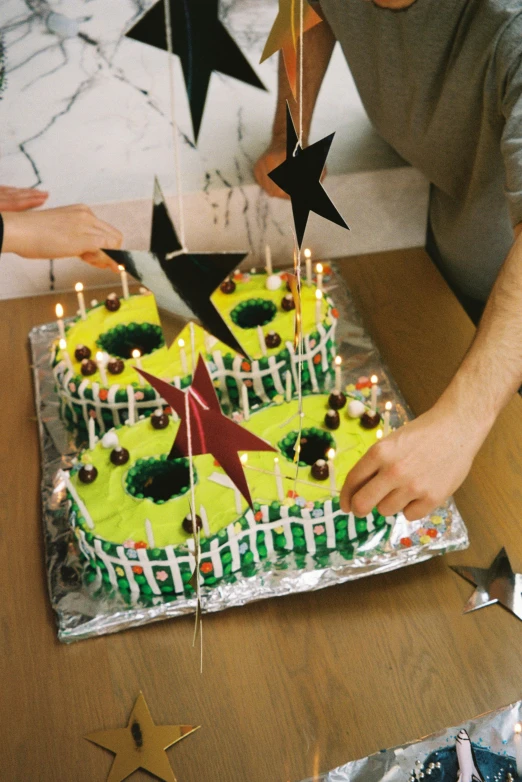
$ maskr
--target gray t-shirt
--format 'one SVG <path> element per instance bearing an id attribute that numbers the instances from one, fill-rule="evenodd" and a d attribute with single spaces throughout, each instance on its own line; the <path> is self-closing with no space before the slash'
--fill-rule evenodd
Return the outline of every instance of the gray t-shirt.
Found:
<path id="1" fill-rule="evenodd" d="M 411 7 L 399 12 L 382 9 L 367 0 L 321 0 L 321 7 L 343 49 L 368 116 L 382 136 L 407 161 L 424 173 L 432 183 L 429 216 L 443 272 L 456 288 L 478 300 L 485 301 L 514 239 L 512 227 L 522 221 L 522 0 L 417 0 Z"/>

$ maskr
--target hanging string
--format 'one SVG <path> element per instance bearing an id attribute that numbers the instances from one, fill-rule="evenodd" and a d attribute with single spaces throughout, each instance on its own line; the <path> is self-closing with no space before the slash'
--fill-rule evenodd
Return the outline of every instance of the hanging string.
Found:
<path id="1" fill-rule="evenodd" d="M 303 75 L 304 71 L 303 58 L 304 40 L 303 42 L 304 34 L 304 0 L 300 0 L 300 18 L 299 23 L 300 27 L 299 34 L 299 143 L 302 148 L 303 142 Z"/>
<path id="2" fill-rule="evenodd" d="M 173 143 L 174 161 L 178 202 L 178 215 L 180 240 L 182 247 L 182 252 L 186 252 L 185 221 L 182 188 L 182 181 L 180 165 L 180 147 L 178 126 L 176 120 L 175 79 L 172 33 L 172 25 L 169 0 L 164 0 L 165 30 L 165 34 L 168 54 L 169 68 L 169 80 L 171 123 L 173 138 Z"/>

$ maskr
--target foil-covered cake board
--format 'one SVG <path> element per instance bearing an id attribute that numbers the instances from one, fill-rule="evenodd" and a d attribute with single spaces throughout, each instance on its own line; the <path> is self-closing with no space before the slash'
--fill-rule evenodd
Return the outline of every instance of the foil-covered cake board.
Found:
<path id="1" fill-rule="evenodd" d="M 50 346 L 57 337 L 57 325 L 53 323 L 36 327 L 29 335 L 33 361 L 36 409 L 39 425 L 42 465 L 42 502 L 46 563 L 51 603 L 57 615 L 59 640 L 67 642 L 104 634 L 171 617 L 195 613 L 197 599 L 182 596 L 166 604 L 161 597 L 153 598 L 150 605 L 128 605 L 117 591 L 109 592 L 84 583 L 77 541 L 68 522 L 69 508 L 64 481 L 60 477 L 60 471 L 69 469 L 83 444 L 66 427 L 59 415 L 60 406 L 50 362 Z M 315 590 L 424 561 L 436 555 L 465 548 L 468 544 L 467 530 L 453 500 L 449 501 L 429 517 L 410 524 L 400 513 L 390 534 L 377 529 L 356 551 L 352 560 L 346 560 L 335 550 L 330 552 L 327 566 L 322 566 L 309 555 L 304 568 L 288 557 L 282 565 L 280 557 L 260 563 L 255 575 L 244 576 L 239 572 L 234 583 L 224 583 L 202 590 L 202 612 L 213 612 L 241 605 L 259 599 Z M 338 351 L 343 360 L 343 384 L 355 383 L 359 376 L 378 375 L 381 392 L 379 404 L 382 408 L 387 400 L 393 401 L 392 426 L 396 427 L 413 417 L 365 329 L 347 288 L 337 273 L 333 272 L 325 287 L 332 295 L 339 313 L 337 333 Z"/>
<path id="2" fill-rule="evenodd" d="M 302 782 L 414 782 L 421 780 L 432 782 L 519 782 L 522 778 L 516 767 L 522 770 L 522 740 L 521 736 L 522 700 L 510 705 L 477 717 L 462 725 L 445 729 L 416 741 L 392 748 L 346 764 L 318 777 Z"/>

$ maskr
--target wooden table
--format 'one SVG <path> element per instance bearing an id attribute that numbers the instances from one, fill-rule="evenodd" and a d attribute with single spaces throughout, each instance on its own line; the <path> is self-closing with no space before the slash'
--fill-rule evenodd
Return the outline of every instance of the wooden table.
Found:
<path id="1" fill-rule="evenodd" d="M 191 649 L 193 618 L 181 618 L 67 646 L 58 643 L 46 589 L 40 509 L 38 448 L 32 386 L 26 342 L 31 326 L 51 320 L 57 296 L 1 302 L 2 408 L 0 534 L 1 567 L 0 654 L 2 677 L 0 716 L 4 734 L 0 754 L 0 778 L 5 782 L 98 782 L 106 779 L 113 756 L 83 740 L 82 735 L 98 729 L 124 726 L 140 688 L 144 692 L 156 723 L 202 724 L 202 729 L 168 751 L 179 782 L 294 782 L 372 752 L 459 722 L 522 697 L 520 666 L 522 624 L 497 605 L 464 617 L 461 612 L 471 588 L 448 569 L 450 562 L 487 566 L 502 545 L 506 545 L 516 568 L 522 568 L 522 399 L 514 398 L 496 423 L 457 499 L 471 536 L 471 549 L 427 563 L 308 594 L 268 600 L 205 617 L 204 674 L 199 673 L 199 654 Z M 474 333 L 471 323 L 421 249 L 350 258 L 343 265 L 344 274 L 391 369 L 412 408 L 419 414 L 435 400 L 457 367 Z M 59 297 L 71 312 L 74 294 Z M 151 779 L 140 771 L 132 779 Z"/>

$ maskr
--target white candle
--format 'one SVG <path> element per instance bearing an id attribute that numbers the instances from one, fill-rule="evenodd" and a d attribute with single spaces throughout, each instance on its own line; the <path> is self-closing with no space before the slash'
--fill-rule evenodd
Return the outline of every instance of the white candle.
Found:
<path id="1" fill-rule="evenodd" d="M 341 366 L 342 360 L 340 356 L 336 356 L 334 363 L 335 365 L 335 393 L 337 394 L 341 393 L 342 382 L 341 379 Z"/>
<path id="2" fill-rule="evenodd" d="M 317 276 L 316 281 L 317 287 L 322 293 L 323 289 L 323 268 L 322 264 L 318 263 L 316 266 L 316 274 Z"/>
<path id="3" fill-rule="evenodd" d="M 378 378 L 376 375 L 372 375 L 370 379 L 372 384 L 371 391 L 371 396 L 370 407 L 373 414 L 377 411 L 377 402 Z"/>
<path id="4" fill-rule="evenodd" d="M 311 286 L 313 281 L 312 278 L 312 260 L 311 258 L 312 254 L 310 249 L 306 248 L 304 251 L 305 262 L 306 268 L 306 281 L 308 286 Z"/>
<path id="5" fill-rule="evenodd" d="M 89 416 L 88 427 L 89 447 L 90 451 L 94 449 L 96 441 L 95 432 L 95 420 L 93 416 Z"/>
<path id="6" fill-rule="evenodd" d="M 273 271 L 272 263 L 271 250 L 269 244 L 265 244 L 265 261 L 266 265 L 265 266 L 266 272 L 268 276 L 272 275 Z"/>
<path id="7" fill-rule="evenodd" d="M 258 339 L 261 352 L 263 356 L 267 356 L 267 350 L 265 338 L 262 327 L 261 325 L 258 325 L 257 328 Z"/>
<path id="8" fill-rule="evenodd" d="M 128 406 L 128 421 L 129 425 L 134 425 L 136 421 L 135 401 L 134 394 L 134 390 L 132 385 L 127 386 Z"/>
<path id="9" fill-rule="evenodd" d="M 323 294 L 319 287 L 316 291 L 316 302 L 315 315 L 316 325 L 320 324 L 322 320 L 322 302 Z"/>
<path id="10" fill-rule="evenodd" d="M 183 374 L 188 374 L 188 369 L 187 358 L 185 348 L 185 341 L 181 338 L 178 339 L 178 344 Z"/>
<path id="11" fill-rule="evenodd" d="M 285 398 L 287 402 L 290 402 L 292 397 L 292 374 L 290 370 L 287 370 L 286 375 L 286 383 Z"/>
<path id="12" fill-rule="evenodd" d="M 285 498 L 284 499 L 284 494 L 283 481 L 278 457 L 274 457 L 274 467 L 277 493 L 279 501 L 283 502 Z"/>
<path id="13" fill-rule="evenodd" d="M 211 534 L 209 525 L 208 518 L 205 507 L 202 505 L 200 505 L 200 513 L 199 513 L 202 523 L 202 527 L 205 535 L 208 539 Z"/>
<path id="14" fill-rule="evenodd" d="M 336 453 L 334 448 L 330 448 L 327 453 L 328 462 L 329 476 L 330 489 L 333 495 L 337 494 L 336 493 L 336 481 L 334 461 Z"/>
<path id="15" fill-rule="evenodd" d="M 246 421 L 248 421 L 250 416 L 248 394 L 248 388 L 243 382 L 241 390 L 241 403 L 244 419 Z"/>
<path id="16" fill-rule="evenodd" d="M 55 307 L 56 318 L 57 316 L 57 322 L 60 338 L 65 340 L 65 330 L 64 323 L 62 319 L 64 314 L 63 306 L 59 303 Z"/>
<path id="17" fill-rule="evenodd" d="M 149 519 L 145 519 L 145 530 L 148 544 L 150 548 L 155 548 L 155 542 L 152 525 Z"/>
<path id="18" fill-rule="evenodd" d="M 191 348 L 191 363 L 192 375 L 194 375 L 196 367 L 196 357 L 195 334 L 195 328 L 194 324 L 191 320 L 189 323 L 190 338 Z"/>
<path id="19" fill-rule="evenodd" d="M 383 436 L 383 431 L 382 429 L 378 429 L 376 432 L 376 438 L 379 440 L 381 440 Z"/>
<path id="20" fill-rule="evenodd" d="M 137 369 L 142 369 L 141 354 L 141 353 L 138 349 L 134 349 L 131 354 L 133 359 L 135 360 Z M 141 374 L 139 374 L 139 380 L 140 386 L 143 386 L 145 381 Z"/>
<path id="21" fill-rule="evenodd" d="M 384 427 L 383 436 L 387 436 L 390 432 L 390 415 L 392 407 L 392 403 L 389 401 L 385 403 L 384 423 Z"/>
<path id="22" fill-rule="evenodd" d="M 98 368 L 102 385 L 107 386 L 108 384 L 107 374 L 106 372 L 107 356 L 104 352 L 98 351 L 96 354 L 96 361 Z"/>
<path id="23" fill-rule="evenodd" d="M 514 725 L 514 740 L 517 774 L 522 777 L 522 724 L 519 722 Z"/>
<path id="24" fill-rule="evenodd" d="M 77 293 L 78 303 L 80 314 L 82 320 L 86 320 L 86 312 L 84 296 L 83 291 L 83 284 L 80 282 L 75 285 L 75 290 Z"/>
<path id="25" fill-rule="evenodd" d="M 68 370 L 74 374 L 74 369 L 72 363 L 72 361 L 67 349 L 67 343 L 65 339 L 60 339 L 59 344 L 60 350 L 62 351 L 63 359 L 66 365 Z"/>
<path id="26" fill-rule="evenodd" d="M 129 299 L 129 294 L 127 274 L 124 266 L 118 264 L 118 268 L 120 272 L 121 281 L 123 293 L 123 299 Z"/>

